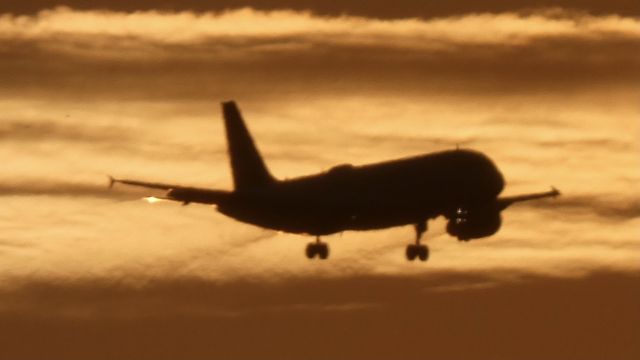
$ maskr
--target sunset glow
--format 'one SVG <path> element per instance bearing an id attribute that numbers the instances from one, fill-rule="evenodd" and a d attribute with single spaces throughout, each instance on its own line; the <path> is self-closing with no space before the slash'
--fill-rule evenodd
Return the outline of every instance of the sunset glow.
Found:
<path id="1" fill-rule="evenodd" d="M 56 338 L 46 347 L 0 346 L 0 359 L 43 358 L 44 354 L 72 354 L 61 358 L 106 358 L 89 345 L 107 343 L 123 349 L 124 358 L 144 358 L 140 350 L 149 344 L 179 344 L 167 351 L 150 352 L 152 358 L 292 358 L 331 359 L 423 358 L 431 353 L 407 348 L 407 342 L 429 344 L 434 358 L 526 359 L 543 358 L 589 359 L 612 353 L 611 359 L 638 358 L 638 283 L 640 271 L 640 13 L 598 4 L 583 9 L 566 0 L 561 8 L 469 3 L 469 10 L 444 4 L 429 14 L 418 2 L 402 1 L 395 11 L 416 6 L 414 16 L 384 16 L 375 0 L 364 9 L 349 1 L 335 11 L 331 4 L 284 2 L 282 6 L 225 1 L 216 7 L 196 0 L 160 8 L 141 2 L 102 2 L 93 9 L 78 0 L 30 9 L 29 1 L 0 13 L 0 145 L 4 170 L 0 175 L 0 324 L 1 335 L 18 345 L 31 338 Z M 348 232 L 322 237 L 332 248 L 327 262 L 306 260 L 304 246 L 315 238 L 277 232 L 234 221 L 208 206 L 167 201 L 161 191 L 105 184 L 105 175 L 225 190 L 233 189 L 219 103 L 236 100 L 271 172 L 280 180 L 320 172 L 339 164 L 359 165 L 459 147 L 487 153 L 507 180 L 503 196 L 559 188 L 562 197 L 515 205 L 502 213 L 502 228 L 495 236 L 463 243 L 448 235 L 442 217 L 430 222 L 426 238 L 432 252 L 428 263 L 408 263 L 403 248 L 415 238 L 410 226 L 370 232 Z M 80 338 L 76 352 L 62 352 L 65 331 Z M 309 338 L 330 338 L 323 346 L 310 345 Z"/>

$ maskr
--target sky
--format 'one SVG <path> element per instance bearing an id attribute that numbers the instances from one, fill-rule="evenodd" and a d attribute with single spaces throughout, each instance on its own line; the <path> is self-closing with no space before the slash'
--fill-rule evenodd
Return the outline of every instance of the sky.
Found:
<path id="1" fill-rule="evenodd" d="M 639 97 L 640 93 L 640 8 L 631 1 L 500 1 L 440 3 L 408 0 L 389 2 L 249 1 L 152 1 L 8 1 L 0 5 L 0 186 L 0 357 L 13 359 L 54 358 L 79 359 L 148 358 L 381 359 L 389 357 L 459 359 L 540 359 L 627 359 L 640 357 L 640 187 Z M 220 110 L 221 101 L 236 100 L 272 173 L 282 179 L 324 171 L 339 163 L 362 164 L 460 147 L 482 151 L 495 161 L 508 182 L 503 195 L 560 189 L 562 197 L 516 205 L 504 211 L 501 231 L 489 238 L 462 243 L 447 235 L 443 218 L 430 222 L 426 237 L 432 253 L 428 263 L 407 263 L 403 250 L 415 237 L 410 226 L 370 232 L 347 232 L 323 238 L 332 247 L 329 261 L 310 261 L 303 256 L 308 237 L 274 232 L 233 221 L 207 206 L 144 202 L 142 197 L 159 193 L 119 186 L 109 191 L 106 175 L 221 189 L 232 187 Z"/>

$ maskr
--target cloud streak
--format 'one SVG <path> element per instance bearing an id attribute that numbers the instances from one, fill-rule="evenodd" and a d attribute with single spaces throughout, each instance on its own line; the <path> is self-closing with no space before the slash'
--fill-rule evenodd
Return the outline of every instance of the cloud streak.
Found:
<path id="1" fill-rule="evenodd" d="M 266 51 L 278 48 L 278 39 L 285 40 L 294 38 L 311 39 L 310 43 L 327 43 L 347 45 L 370 45 L 418 49 L 446 49 L 454 46 L 485 45 L 517 46 L 543 39 L 571 37 L 596 41 L 608 38 L 640 38 L 640 21 L 632 17 L 623 17 L 616 15 L 597 16 L 564 12 L 534 14 L 502 13 L 469 14 L 460 16 L 427 20 L 407 19 L 385 21 L 352 16 L 330 17 L 315 16 L 310 13 L 283 10 L 269 11 L 260 11 L 247 8 L 216 13 L 195 13 L 191 12 L 167 13 L 152 11 L 125 13 L 106 11 L 79 11 L 61 7 L 54 10 L 45 10 L 34 16 L 17 16 L 6 14 L 0 17 L 0 37 L 6 40 L 57 40 L 68 38 L 81 41 L 85 38 L 95 39 L 101 37 L 174 45 L 229 39 L 233 42 L 242 43 L 243 39 L 268 40 L 261 48 Z M 284 40 L 280 45 L 286 50 L 288 44 Z"/>
<path id="2" fill-rule="evenodd" d="M 65 124 L 60 121 L 55 119 L 41 120 L 14 120 L 3 118 L 0 124 L 0 141 L 18 141 L 23 142 L 53 140 L 68 142 L 112 142 L 117 139 L 122 139 L 126 138 L 126 131 L 112 128 L 91 126 L 91 124 Z"/>

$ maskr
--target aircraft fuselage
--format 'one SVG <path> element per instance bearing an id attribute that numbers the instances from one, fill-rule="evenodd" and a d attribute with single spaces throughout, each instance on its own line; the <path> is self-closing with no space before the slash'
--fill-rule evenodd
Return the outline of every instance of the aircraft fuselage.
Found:
<path id="1" fill-rule="evenodd" d="M 326 235 L 347 230 L 370 230 L 418 223 L 450 212 L 461 206 L 474 207 L 495 202 L 504 186 L 503 177 L 490 159 L 481 153 L 469 150 L 453 150 L 362 166 L 339 165 L 323 173 L 277 182 L 265 188 L 252 191 L 234 191 L 218 203 L 218 211 L 243 222 L 281 231 L 317 235 Z"/>

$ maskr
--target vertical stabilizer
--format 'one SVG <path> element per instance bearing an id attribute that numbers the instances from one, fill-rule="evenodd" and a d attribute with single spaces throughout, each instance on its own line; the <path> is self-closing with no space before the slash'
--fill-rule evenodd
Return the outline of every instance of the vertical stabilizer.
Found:
<path id="1" fill-rule="evenodd" d="M 246 126 L 237 106 L 234 101 L 222 102 L 222 107 L 228 144 L 228 148 L 233 176 L 234 186 L 236 191 L 249 191 L 253 189 L 264 187 L 274 182 L 273 178 L 269 172 Z"/>

